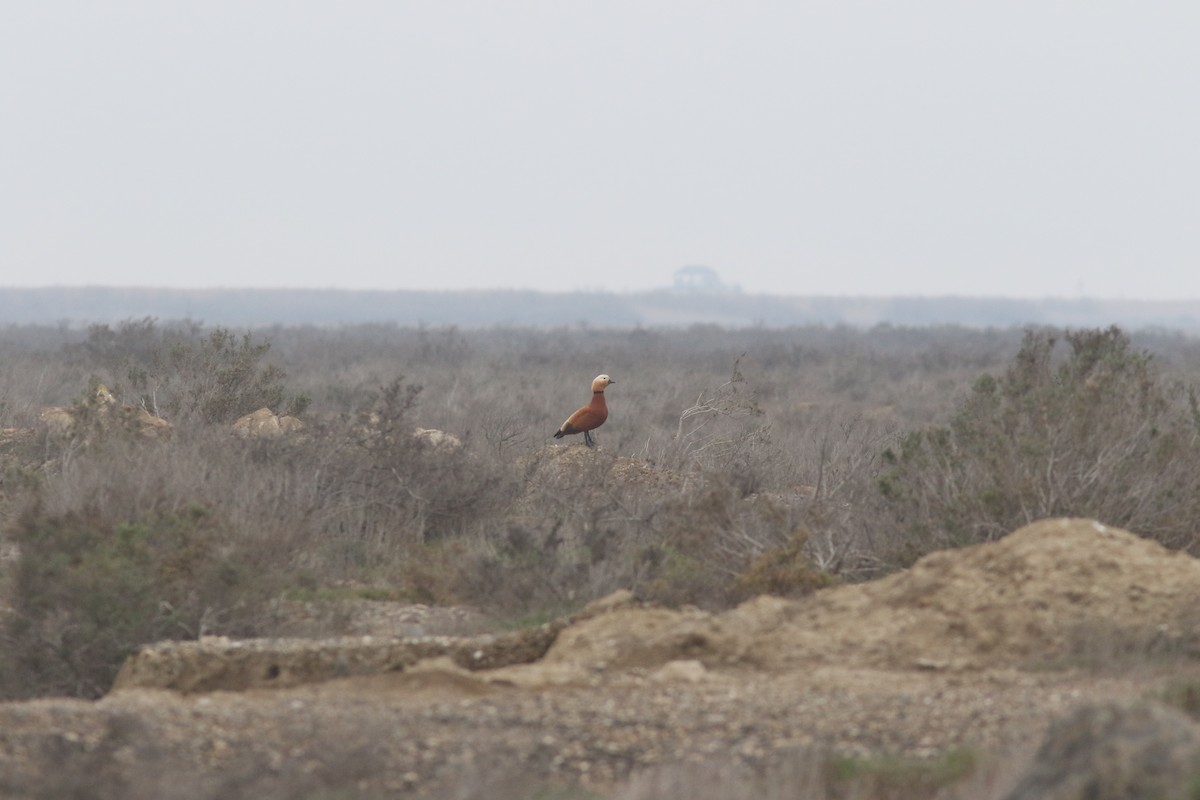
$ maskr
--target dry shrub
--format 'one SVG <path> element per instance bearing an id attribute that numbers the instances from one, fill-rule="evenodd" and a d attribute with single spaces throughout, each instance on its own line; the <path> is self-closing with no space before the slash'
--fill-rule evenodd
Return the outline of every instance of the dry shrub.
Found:
<path id="1" fill-rule="evenodd" d="M 801 475 L 805 483 L 798 490 L 802 523 L 808 533 L 804 551 L 815 567 L 848 580 L 859 580 L 875 577 L 895 567 L 884 559 L 887 551 L 881 544 L 879 519 L 886 519 L 877 485 L 884 462 L 883 454 L 899 438 L 895 424 L 873 419 L 859 412 L 834 410 L 813 414 L 804 427 L 803 452 L 807 454 Z"/>
<path id="2" fill-rule="evenodd" d="M 803 537 L 798 506 L 782 496 L 762 495 L 743 496 L 739 486 L 721 474 L 708 474 L 693 481 L 684 492 L 663 499 L 651 526 L 654 535 L 645 540 L 638 556 L 646 571 L 642 591 L 648 598 L 671 605 L 689 603 L 707 607 L 722 606 L 742 600 L 756 580 L 766 579 L 767 563 L 774 560 L 778 566 L 789 559 L 796 569 L 792 576 L 798 578 L 811 566 L 806 554 L 794 548 L 797 537 Z M 792 583 L 780 576 L 780 588 L 788 595 L 812 590 L 807 580 Z"/>
<path id="3" fill-rule="evenodd" d="M 808 554 L 809 531 L 801 529 L 796 531 L 791 540 L 779 547 L 765 552 L 752 560 L 748 565 L 734 580 L 733 588 L 748 597 L 763 594 L 784 596 L 808 593 L 832 585 L 835 581 L 832 575 L 815 568 Z"/>
<path id="4" fill-rule="evenodd" d="M 889 466 L 879 483 L 901 536 L 894 557 L 904 564 L 934 549 L 994 539 L 1040 518 L 1063 516 L 1088 517 L 1140 533 L 1172 548 L 1196 548 L 1196 519 L 1200 518 L 1200 420 L 1194 395 L 1164 377 L 1148 352 L 1134 350 L 1127 335 L 1115 327 L 1066 334 L 1067 354 L 1056 360 L 1057 337 L 1043 331 L 1029 331 L 1014 361 L 999 378 L 987 374 L 978 379 L 948 425 L 916 430 L 886 454 Z"/>
<path id="5" fill-rule="evenodd" d="M 648 442 L 642 456 L 652 463 L 677 472 L 693 472 L 725 475 L 736 483 L 741 492 L 746 495 L 786 482 L 787 458 L 776 444 L 760 402 L 759 392 L 747 379 L 743 372 L 743 354 L 734 360 L 730 377 L 713 389 L 701 391 L 693 404 L 680 412 L 670 439 L 655 446 Z"/>
<path id="6" fill-rule="evenodd" d="M 682 476 L 598 450 L 549 447 L 524 475 L 525 493 L 496 524 L 456 545 L 455 576 L 442 585 L 454 585 L 453 596 L 511 616 L 542 609 L 567 610 L 621 588 L 631 589 L 642 598 L 671 605 L 686 604 L 717 607 L 743 600 L 752 589 L 765 587 L 770 561 L 776 565 L 772 588 L 786 594 L 804 593 L 823 583 L 804 553 L 799 535 L 802 506 L 779 496 L 744 495 L 734 481 L 719 474 Z M 758 559 L 758 568 L 742 581 L 737 580 Z"/>
<path id="7" fill-rule="evenodd" d="M 366 543 L 381 554 L 393 549 L 429 543 L 468 532 L 480 518 L 494 513 L 515 491 L 511 473 L 499 462 L 476 458 L 468 447 L 441 447 L 415 435 L 412 411 L 422 388 L 399 377 L 377 390 L 367 412 L 346 416 L 323 428 L 314 444 L 322 463 L 316 510 L 324 521 L 326 534 Z"/>
<path id="8" fill-rule="evenodd" d="M 567 609 L 620 587 L 628 575 L 622 567 L 628 553 L 631 535 L 641 527 L 646 497 L 639 489 L 638 481 L 622 478 L 619 458 L 608 452 L 576 446 L 560 447 L 550 446 L 516 467 L 521 495 L 468 541 L 462 559 L 456 565 L 456 593 L 473 603 L 510 615 L 545 608 Z"/>

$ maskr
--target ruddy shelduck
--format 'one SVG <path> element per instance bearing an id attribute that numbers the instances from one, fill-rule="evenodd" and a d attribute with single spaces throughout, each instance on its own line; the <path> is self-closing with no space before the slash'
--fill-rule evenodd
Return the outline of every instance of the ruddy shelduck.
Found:
<path id="1" fill-rule="evenodd" d="M 567 435 L 583 433 L 585 443 L 589 448 L 595 445 L 589 431 L 596 429 L 606 421 L 608 414 L 604 393 L 604 389 L 615 382 L 606 374 L 601 374 L 592 381 L 592 398 L 590 402 L 573 413 L 552 436 L 557 439 Z"/>

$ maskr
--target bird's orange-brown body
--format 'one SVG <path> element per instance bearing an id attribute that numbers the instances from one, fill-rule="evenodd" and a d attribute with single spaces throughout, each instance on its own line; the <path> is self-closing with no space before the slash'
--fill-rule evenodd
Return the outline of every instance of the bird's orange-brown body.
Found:
<path id="1" fill-rule="evenodd" d="M 590 432 L 604 423 L 609 415 L 604 395 L 604 389 L 614 382 L 608 375 L 603 374 L 596 377 L 592 383 L 592 400 L 587 404 L 573 413 L 554 434 L 554 438 L 558 439 L 571 434 L 583 433 L 586 446 L 590 447 L 594 445 Z"/>

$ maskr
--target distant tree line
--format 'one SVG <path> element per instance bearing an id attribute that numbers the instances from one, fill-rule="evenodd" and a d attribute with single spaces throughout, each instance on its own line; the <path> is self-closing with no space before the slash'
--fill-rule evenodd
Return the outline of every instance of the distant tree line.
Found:
<path id="1" fill-rule="evenodd" d="M 174 321 L 189 320 L 224 326 L 398 324 L 455 325 L 472 328 L 501 326 L 541 328 L 571 326 L 619 328 L 678 326 L 705 323 L 732 327 L 822 325 L 870 326 L 883 323 L 909 326 L 956 325 L 980 328 L 1032 325 L 1083 327 L 1100 327 L 1117 324 L 1129 329 L 1152 327 L 1200 332 L 1200 301 L 1163 302 L 1052 298 L 1040 299 L 957 297 L 881 297 L 782 296 L 666 290 L 623 294 L 596 292 L 550 293 L 511 290 L 437 292 L 421 291 L 358 291 L 323 289 L 234 289 L 200 290 L 98 287 L 58 288 L 0 289 L 0 324 L 57 324 L 80 326 L 145 317 Z"/>

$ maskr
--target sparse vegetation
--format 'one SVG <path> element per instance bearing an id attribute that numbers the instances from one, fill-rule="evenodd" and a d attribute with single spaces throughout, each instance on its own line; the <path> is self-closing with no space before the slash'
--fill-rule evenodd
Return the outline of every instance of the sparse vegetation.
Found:
<path id="1" fill-rule="evenodd" d="M 502 619 L 545 619 L 623 587 L 657 602 L 720 607 L 761 592 L 793 595 L 894 570 L 937 548 L 993 538 L 1041 515 L 1088 515 L 1153 536 L 1173 548 L 1193 548 L 1200 492 L 1196 441 L 1200 411 L 1186 385 L 1200 369 L 1200 349 L 1182 337 L 1106 330 L 1070 332 L 823 328 L 776 330 L 460 330 L 374 326 L 338 329 L 283 328 L 247 333 L 141 319 L 112 328 L 9 328 L 0 335 L 0 423 L 15 430 L 0 441 L 4 480 L 0 517 L 12 557 L 0 563 L 0 586 L 12 611 L 0 623 L 6 643 L 0 693 L 11 696 L 59 692 L 96 696 L 132 646 L 159 638 L 273 632 L 279 606 L 353 585 L 358 596 L 474 605 Z M 83 443 L 39 435 L 38 410 L 86 396 L 102 381 L 123 404 L 171 419 L 172 440 L 151 445 L 117 432 Z M 577 378 L 604 371 L 618 377 L 596 451 L 550 443 L 561 409 L 578 405 Z M 304 435 L 262 441 L 234 439 L 229 423 L 263 405 L 304 417 Z M 444 429 L 464 440 L 462 448 L 440 449 L 411 435 L 416 426 Z"/>

